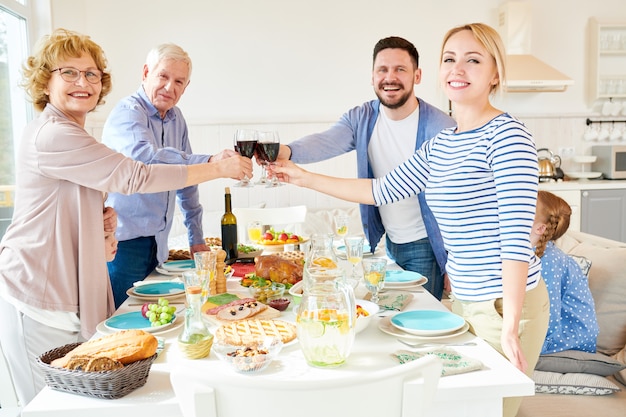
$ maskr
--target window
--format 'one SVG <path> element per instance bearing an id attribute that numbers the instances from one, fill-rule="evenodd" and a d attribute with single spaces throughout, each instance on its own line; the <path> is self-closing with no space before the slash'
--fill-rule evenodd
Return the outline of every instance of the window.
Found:
<path id="1" fill-rule="evenodd" d="M 34 2 L 30 0 L 0 0 L 0 155 L 0 239 L 10 221 L 13 203 L 13 188 L 15 184 L 15 149 L 24 128 L 33 115 L 33 108 L 20 84 L 21 78 L 21 67 L 28 55 L 31 42 L 28 34 L 39 36 L 40 34 L 28 28 L 39 27 L 41 31 L 49 27 L 50 15 L 49 10 L 44 7 L 45 2 Z M 35 16 L 41 17 L 37 23 Z"/>

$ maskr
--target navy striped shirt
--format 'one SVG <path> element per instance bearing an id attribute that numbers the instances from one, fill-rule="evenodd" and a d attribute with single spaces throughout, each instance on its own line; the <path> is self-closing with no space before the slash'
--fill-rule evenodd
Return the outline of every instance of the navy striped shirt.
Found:
<path id="1" fill-rule="evenodd" d="M 538 183 L 537 151 L 532 136 L 523 124 L 508 114 L 501 114 L 482 127 L 462 133 L 454 133 L 454 128 L 445 129 L 434 138 L 427 142 L 406 161 L 384 177 L 373 180 L 373 194 L 377 205 L 387 204 L 415 194 L 425 189 L 427 201 L 438 222 L 448 255 L 446 268 L 454 294 L 459 300 L 482 301 L 502 297 L 502 259 L 529 262 L 529 275 L 527 279 L 527 290 L 536 287 L 540 274 L 540 261 L 534 254 L 530 240 L 530 233 L 534 218 Z"/>

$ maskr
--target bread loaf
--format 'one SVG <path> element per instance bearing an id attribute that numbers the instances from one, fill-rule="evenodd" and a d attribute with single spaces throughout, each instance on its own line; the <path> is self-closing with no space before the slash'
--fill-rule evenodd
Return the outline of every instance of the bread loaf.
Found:
<path id="1" fill-rule="evenodd" d="M 81 344 L 61 358 L 55 359 L 50 365 L 60 367 L 66 367 L 72 358 L 76 357 L 91 358 L 106 357 L 125 365 L 140 360 L 148 358 L 155 354 L 158 346 L 158 340 L 151 334 L 142 330 L 124 330 L 100 338 L 91 340 Z"/>

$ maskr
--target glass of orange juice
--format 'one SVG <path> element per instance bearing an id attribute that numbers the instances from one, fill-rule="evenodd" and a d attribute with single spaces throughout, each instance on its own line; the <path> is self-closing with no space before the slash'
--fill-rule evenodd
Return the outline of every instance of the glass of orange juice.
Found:
<path id="1" fill-rule="evenodd" d="M 379 298 L 379 292 L 383 289 L 386 271 L 387 260 L 383 258 L 370 258 L 368 259 L 363 259 L 362 262 L 364 276 L 363 278 L 365 286 L 371 293 L 371 301 L 378 304 Z"/>
<path id="2" fill-rule="evenodd" d="M 248 222 L 247 229 L 248 238 L 250 242 L 251 243 L 257 243 L 260 241 L 262 233 L 262 225 L 260 221 L 254 221 Z"/>

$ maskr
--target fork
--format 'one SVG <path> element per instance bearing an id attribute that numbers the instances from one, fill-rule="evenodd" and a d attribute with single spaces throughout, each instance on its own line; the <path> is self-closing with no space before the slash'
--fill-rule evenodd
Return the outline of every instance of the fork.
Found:
<path id="1" fill-rule="evenodd" d="M 478 344 L 474 342 L 452 343 L 413 343 L 402 340 L 401 339 L 397 339 L 399 342 L 404 344 L 410 347 L 417 348 L 433 347 L 450 346 L 475 346 Z"/>

